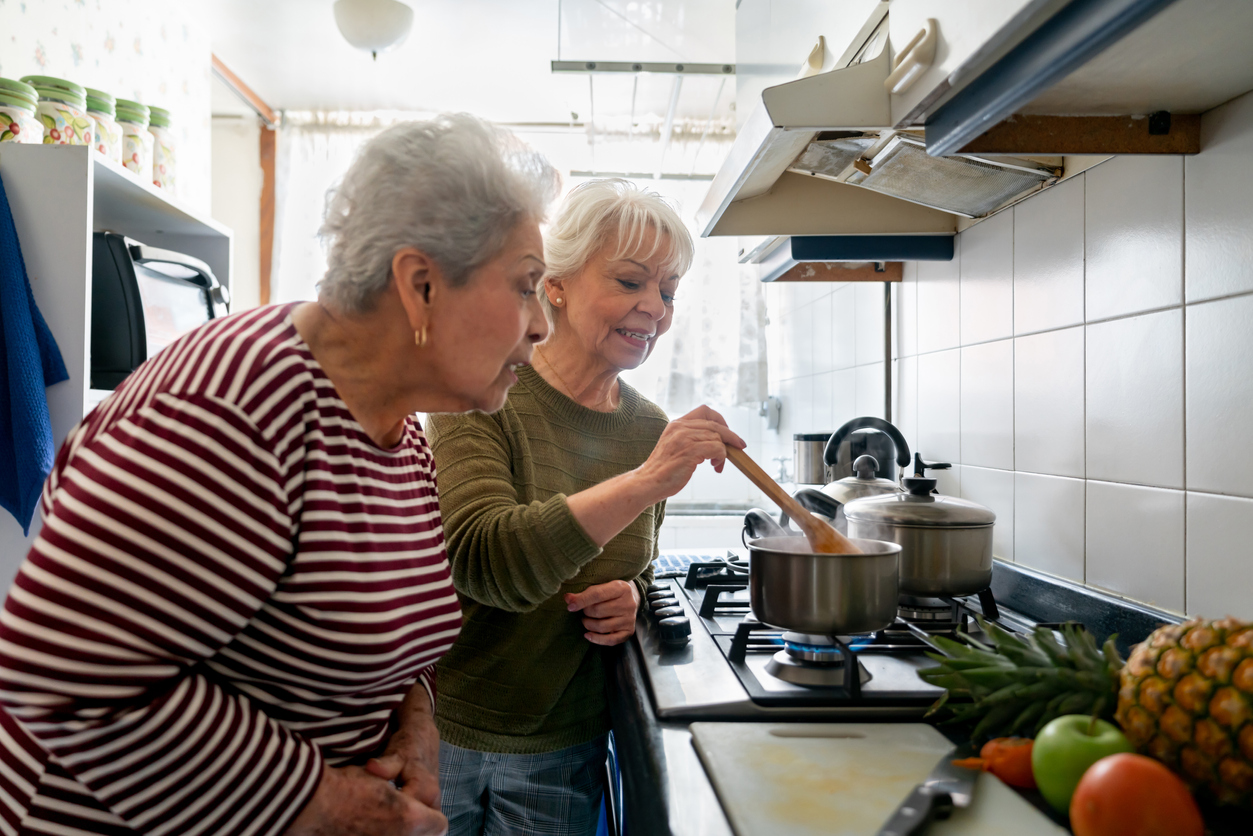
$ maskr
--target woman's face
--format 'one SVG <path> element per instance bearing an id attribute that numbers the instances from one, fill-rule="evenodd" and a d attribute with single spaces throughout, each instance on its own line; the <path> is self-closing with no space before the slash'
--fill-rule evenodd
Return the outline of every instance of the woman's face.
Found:
<path id="1" fill-rule="evenodd" d="M 665 262 L 669 253 L 669 242 L 664 240 L 650 258 L 632 257 L 612 261 L 609 256 L 617 250 L 617 241 L 609 241 L 577 275 L 561 283 L 560 293 L 555 287 L 548 290 L 549 299 L 562 295 L 565 321 L 583 348 L 613 370 L 636 369 L 650 354 L 658 340 L 672 325 L 674 298 L 680 278 L 668 272 Z M 649 250 L 656 232 L 649 231 L 641 250 Z"/>
<path id="2" fill-rule="evenodd" d="M 498 255 L 475 271 L 460 288 L 442 287 L 440 301 L 432 306 L 428 350 L 433 354 L 434 367 L 439 368 L 444 390 L 453 402 L 448 411 L 496 411 L 503 406 L 509 389 L 517 380 L 512 367 L 529 363 L 534 344 L 547 337 L 548 326 L 536 294 L 544 272 L 542 237 L 537 223 L 527 220 L 516 226 Z"/>

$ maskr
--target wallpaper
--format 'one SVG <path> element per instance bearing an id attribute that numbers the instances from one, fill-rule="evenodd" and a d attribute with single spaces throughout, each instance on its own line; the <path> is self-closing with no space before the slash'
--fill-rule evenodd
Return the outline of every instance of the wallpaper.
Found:
<path id="1" fill-rule="evenodd" d="M 0 0 L 0 76 L 14 79 L 33 74 L 63 78 L 122 97 L 170 109 L 179 157 L 177 196 L 192 207 L 208 212 L 210 205 L 210 45 L 207 31 L 198 21 L 200 4 L 194 0 Z"/>

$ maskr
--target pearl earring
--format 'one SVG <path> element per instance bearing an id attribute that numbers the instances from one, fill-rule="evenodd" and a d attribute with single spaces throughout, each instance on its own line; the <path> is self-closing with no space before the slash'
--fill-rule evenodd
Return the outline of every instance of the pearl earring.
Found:
<path id="1" fill-rule="evenodd" d="M 559 305 L 563 303 L 563 298 L 559 297 L 558 296 L 555 300 L 554 304 Z"/>

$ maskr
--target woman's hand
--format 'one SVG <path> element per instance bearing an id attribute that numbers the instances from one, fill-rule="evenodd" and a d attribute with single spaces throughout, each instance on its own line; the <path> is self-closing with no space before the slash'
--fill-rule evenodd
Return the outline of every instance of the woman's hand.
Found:
<path id="1" fill-rule="evenodd" d="M 624 643 L 634 632 L 640 599 L 637 585 L 633 582 L 615 580 L 607 583 L 590 586 L 581 593 L 568 593 L 564 596 L 569 612 L 583 612 L 582 624 L 586 630 L 585 638 L 595 644 L 610 646 Z"/>
<path id="2" fill-rule="evenodd" d="M 423 803 L 398 790 L 387 780 L 359 767 L 332 768 L 324 765 L 321 780 L 313 797 L 285 832 L 284 836 L 441 836 L 447 833 L 447 821 L 438 808 Z"/>
<path id="3" fill-rule="evenodd" d="M 421 681 L 416 681 L 398 710 L 398 727 L 390 738 L 383 754 L 368 761 L 365 768 L 372 774 L 394 783 L 402 793 L 434 809 L 439 809 L 440 792 L 438 783 L 439 765 L 439 735 L 433 719 L 430 698 Z"/>
<path id="4" fill-rule="evenodd" d="M 707 459 L 717 472 L 721 473 L 725 462 L 725 445 L 743 449 L 747 444 L 728 427 L 725 420 L 720 414 L 706 406 L 701 406 L 667 425 L 651 455 L 635 472 L 641 481 L 652 486 L 658 495 L 655 501 L 668 498 L 679 492 L 690 480 L 697 466 Z"/>

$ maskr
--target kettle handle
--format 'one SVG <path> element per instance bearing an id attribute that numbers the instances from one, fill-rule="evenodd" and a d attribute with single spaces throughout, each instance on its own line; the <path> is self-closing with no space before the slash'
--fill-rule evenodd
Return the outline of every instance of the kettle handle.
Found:
<path id="1" fill-rule="evenodd" d="M 771 536 L 789 536 L 793 532 L 778 523 L 766 512 L 760 509 L 752 509 L 746 513 L 741 538 L 747 548 L 746 536 L 755 539 Z"/>
<path id="2" fill-rule="evenodd" d="M 833 433 L 824 450 L 824 463 L 830 466 L 837 465 L 840 445 L 845 438 L 857 429 L 873 429 L 881 431 L 893 441 L 896 453 L 896 464 L 903 470 L 910 466 L 912 458 L 908 445 L 900 431 L 891 423 L 876 417 L 867 416 L 850 420 Z"/>

